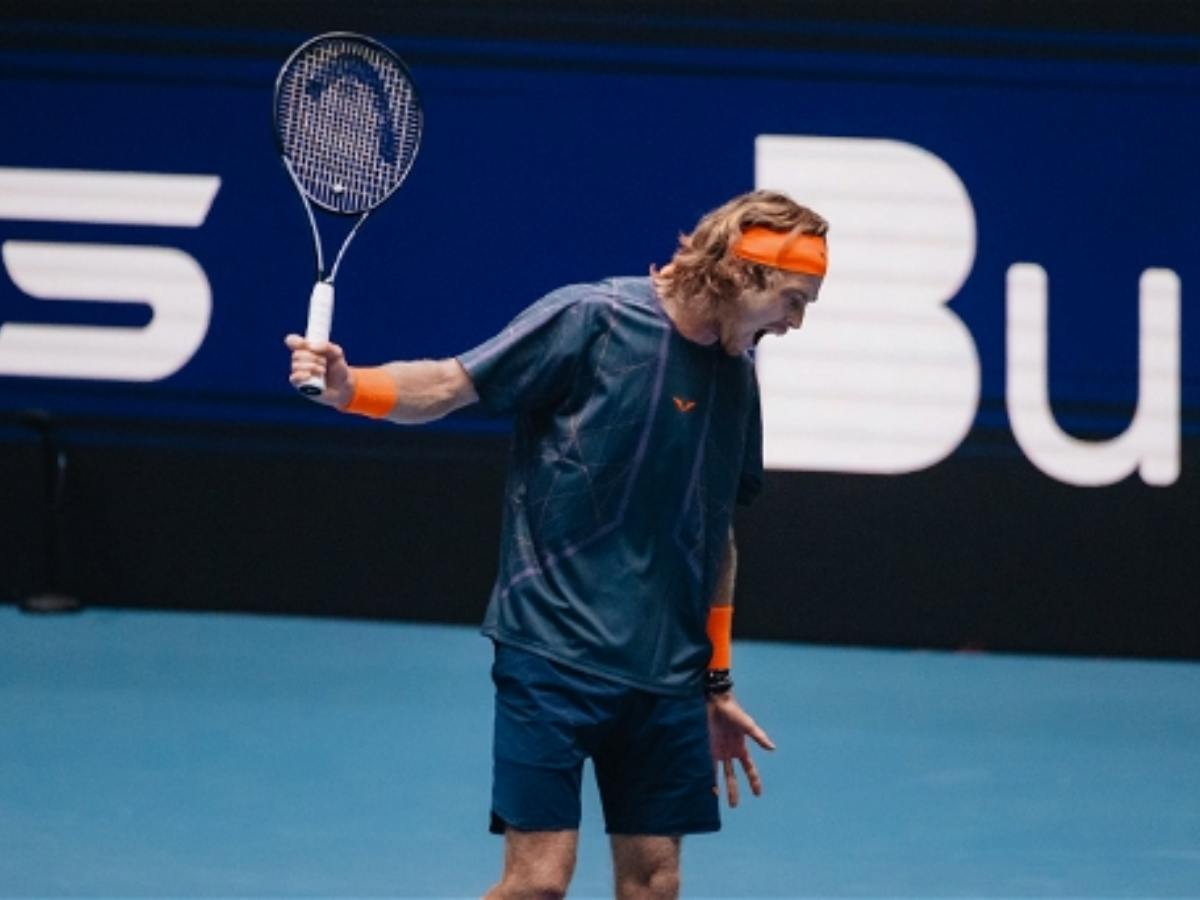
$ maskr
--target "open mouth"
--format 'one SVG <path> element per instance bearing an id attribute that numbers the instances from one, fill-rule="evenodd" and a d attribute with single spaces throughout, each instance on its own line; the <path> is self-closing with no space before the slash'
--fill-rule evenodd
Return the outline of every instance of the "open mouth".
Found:
<path id="1" fill-rule="evenodd" d="M 762 338 L 768 334 L 772 334 L 778 336 L 784 336 L 789 330 L 787 324 L 778 323 L 756 331 L 753 337 L 753 344 L 757 345 Z"/>

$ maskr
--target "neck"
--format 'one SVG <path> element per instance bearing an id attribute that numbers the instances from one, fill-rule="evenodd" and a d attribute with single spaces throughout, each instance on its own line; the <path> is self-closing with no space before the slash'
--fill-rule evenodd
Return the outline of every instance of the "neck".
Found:
<path id="1" fill-rule="evenodd" d="M 654 287 L 658 295 L 662 308 L 678 332 L 686 339 L 705 346 L 715 343 L 719 338 L 719 333 L 714 322 L 701 319 L 677 299 L 670 287 L 670 274 L 673 266 L 669 264 L 661 270 L 653 273 L 652 278 Z"/>

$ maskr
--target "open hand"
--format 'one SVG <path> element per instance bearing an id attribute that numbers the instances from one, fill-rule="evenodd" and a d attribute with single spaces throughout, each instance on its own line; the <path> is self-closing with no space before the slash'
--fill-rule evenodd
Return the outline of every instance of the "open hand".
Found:
<path id="1" fill-rule="evenodd" d="M 710 747 L 714 763 L 720 770 L 718 777 L 723 773 L 730 807 L 737 807 L 739 798 L 739 789 L 734 767 L 734 759 L 739 761 L 753 794 L 758 797 L 762 792 L 762 780 L 751 758 L 746 740 L 747 735 L 766 750 L 774 750 L 775 746 L 768 736 L 740 706 L 734 698 L 731 692 L 711 696 L 707 701 Z"/>

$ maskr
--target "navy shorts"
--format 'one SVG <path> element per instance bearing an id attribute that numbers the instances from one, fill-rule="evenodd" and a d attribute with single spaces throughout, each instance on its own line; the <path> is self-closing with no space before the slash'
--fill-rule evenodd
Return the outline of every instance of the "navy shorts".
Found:
<path id="1" fill-rule="evenodd" d="M 579 828 L 581 779 L 584 759 L 592 758 L 609 834 L 672 835 L 717 831 L 720 826 L 716 781 L 709 745 L 705 701 L 702 695 L 680 696 L 656 694 L 584 672 L 511 645 L 497 644 L 492 674 L 496 689 L 491 831 L 501 833 L 508 827 L 525 831 L 575 830 Z"/>

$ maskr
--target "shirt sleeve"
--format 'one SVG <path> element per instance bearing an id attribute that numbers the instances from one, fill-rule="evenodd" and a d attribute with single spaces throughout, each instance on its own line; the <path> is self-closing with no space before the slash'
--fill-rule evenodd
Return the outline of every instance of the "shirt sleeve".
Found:
<path id="1" fill-rule="evenodd" d="M 589 343 L 593 304 L 587 303 L 578 289 L 565 288 L 550 294 L 524 310 L 501 332 L 489 340 L 459 356 L 458 360 L 471 379 L 481 404 L 492 413 L 507 414 L 552 406 L 570 390 L 579 364 Z"/>
<path id="2" fill-rule="evenodd" d="M 742 468 L 738 484 L 737 501 L 739 505 L 750 505 L 762 491 L 764 479 L 762 422 L 760 396 L 755 372 L 752 368 L 749 376 L 751 385 L 750 398 L 750 409 L 747 419 L 747 431 L 743 454 Z"/>

